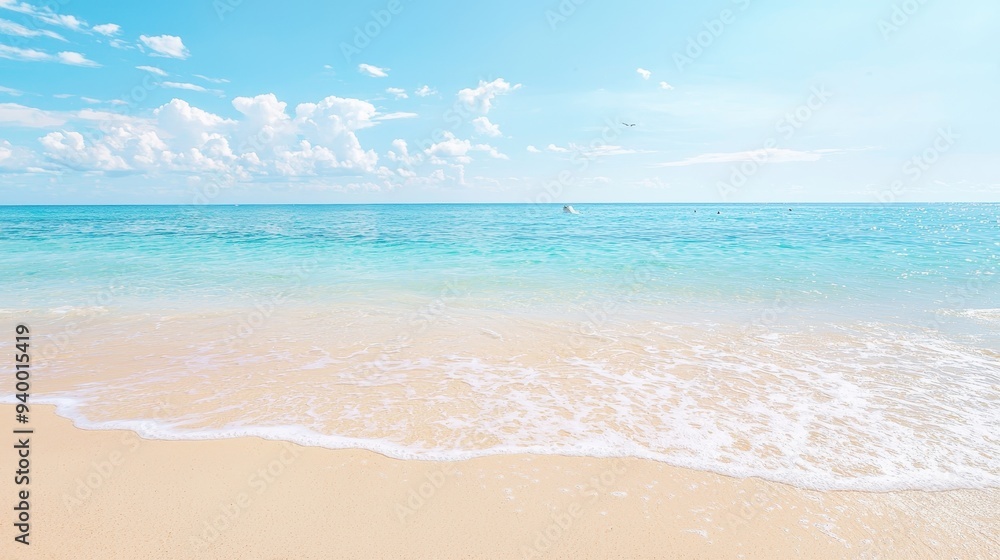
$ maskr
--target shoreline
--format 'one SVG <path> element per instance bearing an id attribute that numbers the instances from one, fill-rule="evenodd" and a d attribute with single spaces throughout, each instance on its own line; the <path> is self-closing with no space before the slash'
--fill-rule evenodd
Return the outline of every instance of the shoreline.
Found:
<path id="1" fill-rule="evenodd" d="M 252 437 L 203 441 L 147 440 L 125 430 L 94 431 L 77 428 L 48 404 L 31 408 L 31 547 L 15 544 L 9 534 L 0 550 L 13 549 L 18 558 L 608 558 L 791 558 L 984 558 L 1000 544 L 992 516 L 1000 509 L 1000 489 L 902 492 L 811 491 L 757 479 L 737 479 L 647 460 L 525 455 L 502 455 L 450 462 L 392 459 L 367 450 L 332 450 Z M 7 502 L 17 497 L 12 475 L 1 485 Z M 7 403 L 1 407 L 11 430 L 15 408 Z M 8 534 L 13 532 L 13 511 L 8 510 Z"/>

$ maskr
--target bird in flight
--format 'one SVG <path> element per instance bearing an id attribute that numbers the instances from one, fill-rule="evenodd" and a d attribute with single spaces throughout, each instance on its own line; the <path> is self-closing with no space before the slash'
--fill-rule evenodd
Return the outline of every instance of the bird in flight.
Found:
<path id="1" fill-rule="evenodd" d="M 622 122 L 622 123 L 624 126 L 633 127 L 637 125 L 634 123 L 626 123 Z"/>

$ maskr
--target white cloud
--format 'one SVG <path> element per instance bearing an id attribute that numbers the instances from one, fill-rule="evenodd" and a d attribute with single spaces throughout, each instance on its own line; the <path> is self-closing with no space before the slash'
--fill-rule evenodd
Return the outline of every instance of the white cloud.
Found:
<path id="1" fill-rule="evenodd" d="M 211 83 L 219 84 L 230 83 L 230 80 L 223 78 L 213 78 L 209 77 L 199 74 L 195 74 L 193 76 Z"/>
<path id="2" fill-rule="evenodd" d="M 33 49 L 26 49 L 0 44 L 0 58 L 4 58 L 13 60 L 36 61 L 51 61 L 53 56 L 45 52 Z"/>
<path id="3" fill-rule="evenodd" d="M 0 104 L 0 123 L 23 127 L 52 128 L 74 123 L 67 129 L 52 131 L 39 138 L 39 159 L 50 170 L 69 168 L 82 171 L 155 174 L 166 173 L 199 174 L 212 171 L 245 181 L 260 178 L 353 175 L 368 176 L 370 180 L 387 181 L 394 171 L 378 166 L 378 154 L 362 147 L 355 131 L 374 126 L 377 112 L 374 106 L 362 100 L 331 96 L 314 103 L 298 104 L 291 115 L 285 110 L 289 107 L 272 93 L 253 97 L 238 97 L 231 103 L 240 116 L 236 119 L 226 119 L 193 106 L 181 99 L 174 99 L 153 111 L 153 119 L 87 109 L 76 112 L 53 112 L 12 104 Z M 393 143 L 399 158 L 414 159 L 405 149 L 405 144 Z M 92 137 L 85 132 L 100 123 L 101 134 Z"/>
<path id="4" fill-rule="evenodd" d="M 92 27 L 93 31 L 106 36 L 112 36 L 120 33 L 121 29 L 119 25 L 111 23 L 96 25 Z"/>
<path id="5" fill-rule="evenodd" d="M 476 88 L 466 88 L 458 92 L 458 98 L 469 108 L 483 114 L 487 114 L 492 107 L 492 102 L 495 97 L 507 94 L 520 88 L 521 84 L 512 85 L 502 78 L 498 78 L 491 82 L 486 82 L 481 80 Z"/>
<path id="6" fill-rule="evenodd" d="M 1 93 L 13 96 L 19 96 L 23 94 L 20 90 L 13 89 L 8 87 L 0 86 L 0 93 Z"/>
<path id="7" fill-rule="evenodd" d="M 637 68 L 636 72 L 645 80 L 649 79 L 651 75 L 651 72 L 645 69 L 641 68 Z"/>
<path id="8" fill-rule="evenodd" d="M 7 125 L 34 128 L 45 128 L 62 125 L 66 123 L 67 119 L 54 112 L 47 111 L 12 103 L 0 103 L 0 123 Z"/>
<path id="9" fill-rule="evenodd" d="M 360 73 L 367 75 L 371 77 L 383 78 L 388 77 L 387 69 L 363 63 L 358 65 L 358 69 Z"/>
<path id="10" fill-rule="evenodd" d="M 86 24 L 85 22 L 71 15 L 58 14 L 52 13 L 52 14 L 39 16 L 41 20 L 47 23 L 60 26 L 74 30 L 81 30 Z"/>
<path id="11" fill-rule="evenodd" d="M 152 36 L 140 35 L 140 41 L 153 51 L 152 55 L 172 58 L 187 59 L 190 53 L 180 37 L 168 35 Z"/>
<path id="12" fill-rule="evenodd" d="M 58 62 L 69 65 L 92 67 L 97 67 L 101 65 L 86 58 L 83 54 L 69 51 L 60 52 L 56 55 L 34 49 L 27 49 L 9 46 L 0 44 L 0 58 L 34 62 Z"/>
<path id="13" fill-rule="evenodd" d="M 485 116 L 475 118 L 471 121 L 477 134 L 494 137 L 498 137 L 502 136 L 502 132 L 500 131 L 499 126 L 489 121 L 489 119 Z"/>
<path id="14" fill-rule="evenodd" d="M 169 81 L 165 81 L 160 84 L 164 87 L 177 89 L 181 89 L 199 92 L 208 92 L 209 90 L 201 86 L 195 84 Z"/>
<path id="15" fill-rule="evenodd" d="M 84 96 L 81 96 L 80 99 L 86 103 L 93 104 L 97 104 L 102 103 L 102 101 L 98 99 Z"/>
<path id="16" fill-rule="evenodd" d="M 373 118 L 373 120 L 380 121 L 403 119 L 415 118 L 419 116 L 417 113 L 409 112 L 395 112 L 381 115 L 379 115 Z"/>
<path id="17" fill-rule="evenodd" d="M 562 153 L 566 153 L 570 152 L 570 150 L 566 148 L 560 147 L 553 144 L 549 144 L 546 148 L 547 150 L 551 152 Z"/>
<path id="18" fill-rule="evenodd" d="M 715 164 L 754 161 L 761 163 L 808 162 L 821 160 L 826 154 L 840 153 L 847 150 L 833 149 L 823 149 L 804 151 L 779 148 L 763 148 L 761 149 L 738 152 L 711 153 L 703 154 L 675 161 L 656 164 L 655 167 L 675 167 L 704 164 Z"/>
<path id="19" fill-rule="evenodd" d="M 3 34 L 28 38 L 40 36 L 44 36 L 66 42 L 65 38 L 57 33 L 47 30 L 35 29 L 31 29 L 20 24 L 4 19 L 0 19 L 0 34 Z"/>
<path id="20" fill-rule="evenodd" d="M 73 15 L 58 14 L 48 7 L 36 7 L 25 2 L 20 2 L 16 0 L 0 0 L 0 9 L 4 9 L 15 12 L 31 16 L 45 23 L 59 26 L 78 31 L 87 24 Z"/>
<path id="21" fill-rule="evenodd" d="M 640 154 L 653 153 L 653 151 L 647 150 L 639 150 L 627 148 L 616 145 L 600 145 L 591 147 L 581 146 L 574 144 L 570 145 L 571 150 L 581 154 L 587 158 L 623 155 Z"/>
<path id="22" fill-rule="evenodd" d="M 75 52 L 66 51 L 57 53 L 59 62 L 69 65 L 89 67 L 99 67 L 99 64 L 86 58 L 83 54 Z"/>
<path id="23" fill-rule="evenodd" d="M 432 158 L 431 162 L 440 164 L 445 163 L 447 159 L 451 159 L 460 163 L 468 163 L 472 161 L 471 157 L 468 154 L 475 151 L 484 152 L 496 159 L 508 159 L 508 156 L 501 153 L 494 147 L 487 144 L 480 144 L 474 145 L 468 140 L 458 139 L 452 132 L 444 131 L 445 140 L 441 142 L 434 144 L 425 150 L 425 153 Z"/>
<path id="24" fill-rule="evenodd" d="M 386 89 L 386 92 L 395 96 L 395 99 L 407 99 L 408 97 L 407 93 L 406 93 L 405 89 L 391 87 Z"/>
<path id="25" fill-rule="evenodd" d="M 528 152 L 533 153 L 541 153 L 541 150 L 532 145 L 528 145 L 526 149 L 527 149 Z"/>
<path id="26" fill-rule="evenodd" d="M 393 150 L 388 151 L 387 156 L 390 161 L 403 163 L 408 166 L 412 166 L 421 162 L 423 159 L 421 154 L 410 154 L 408 150 L 408 146 L 406 141 L 401 139 L 396 139 L 392 141 Z M 402 175 L 406 174 L 400 173 Z"/>
<path id="27" fill-rule="evenodd" d="M 418 96 L 422 97 L 426 97 L 437 93 L 437 91 L 427 85 L 423 85 L 416 89 L 414 93 Z"/>
<path id="28" fill-rule="evenodd" d="M 667 82 L 663 81 L 662 81 L 660 82 L 659 83 L 659 87 L 664 90 L 673 90 L 674 88 L 672 85 Z"/>
<path id="29" fill-rule="evenodd" d="M 157 75 L 166 77 L 168 73 L 161 69 L 157 67 L 149 66 L 142 65 L 135 68 Z"/>

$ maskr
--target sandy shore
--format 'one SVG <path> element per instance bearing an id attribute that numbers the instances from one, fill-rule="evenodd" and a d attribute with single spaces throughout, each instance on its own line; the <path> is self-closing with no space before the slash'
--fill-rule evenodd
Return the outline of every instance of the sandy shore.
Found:
<path id="1" fill-rule="evenodd" d="M 808 491 L 755 479 L 735 479 L 642 460 L 510 455 L 450 463 L 394 460 L 366 451 L 311 448 L 254 438 L 208 441 L 149 441 L 125 431 L 84 431 L 55 415 L 53 407 L 33 406 L 31 420 L 30 547 L 15 542 L 15 471 L 13 406 L 1 406 L 9 441 L 2 487 L 5 516 L 0 558 L 25 558 L 557 558 L 986 558 L 1000 550 L 1000 490 L 977 491 L 868 493 Z"/>

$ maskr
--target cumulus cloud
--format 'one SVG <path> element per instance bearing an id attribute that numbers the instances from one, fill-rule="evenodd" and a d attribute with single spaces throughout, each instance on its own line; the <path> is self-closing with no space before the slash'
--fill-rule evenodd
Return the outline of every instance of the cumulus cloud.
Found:
<path id="1" fill-rule="evenodd" d="M 471 122 L 477 134 L 494 137 L 498 137 L 502 136 L 502 132 L 500 131 L 499 126 L 489 121 L 489 119 L 485 116 L 475 118 Z"/>
<path id="2" fill-rule="evenodd" d="M 426 97 L 437 93 L 437 91 L 427 85 L 423 85 L 416 89 L 414 93 L 418 96 L 422 97 Z"/>
<path id="3" fill-rule="evenodd" d="M 92 27 L 93 31 L 106 36 L 111 36 L 116 35 L 121 32 L 121 27 L 119 25 L 111 23 L 96 25 Z"/>
<path id="4" fill-rule="evenodd" d="M 463 89 L 458 92 L 458 98 L 464 105 L 470 109 L 483 114 L 487 114 L 492 107 L 492 103 L 495 98 L 500 95 L 505 95 L 520 88 L 521 84 L 512 85 L 501 77 L 491 82 L 487 82 L 481 80 L 476 88 L 469 88 Z"/>
<path id="5" fill-rule="evenodd" d="M 645 80 L 649 79 L 651 75 L 651 72 L 645 69 L 641 68 L 637 68 L 636 72 Z"/>
<path id="6" fill-rule="evenodd" d="M 165 71 L 157 67 L 141 65 L 135 68 L 160 76 L 164 77 L 168 75 Z"/>
<path id="7" fill-rule="evenodd" d="M 528 152 L 533 153 L 541 153 L 541 150 L 532 145 L 528 145 L 526 149 L 527 149 Z"/>
<path id="8" fill-rule="evenodd" d="M 502 154 L 494 147 L 487 144 L 473 144 L 468 140 L 458 139 L 453 133 L 446 131 L 444 134 L 445 140 L 432 145 L 424 151 L 431 159 L 432 163 L 446 163 L 447 159 L 462 163 L 468 163 L 472 161 L 469 152 L 484 152 L 496 159 L 509 159 L 506 155 Z"/>
<path id="9" fill-rule="evenodd" d="M 169 35 L 150 36 L 140 35 L 140 41 L 151 50 L 153 56 L 157 56 L 182 59 L 188 58 L 190 53 L 180 37 Z"/>
<path id="10" fill-rule="evenodd" d="M 41 36 L 52 38 L 62 41 L 67 41 L 64 37 L 57 33 L 48 30 L 32 29 L 20 24 L 4 19 L 0 18 L 0 34 L 29 38 Z"/>
<path id="11" fill-rule="evenodd" d="M 363 63 L 358 65 L 358 69 L 360 73 L 367 75 L 371 77 L 383 78 L 388 77 L 387 69 Z"/>
<path id="12" fill-rule="evenodd" d="M 0 104 L 0 122 L 30 127 L 60 127 L 72 121 L 76 125 L 47 133 L 37 140 L 47 165 L 84 171 L 116 173 L 182 173 L 187 174 L 218 173 L 244 180 L 259 178 L 323 176 L 334 174 L 368 175 L 375 180 L 392 171 L 379 167 L 376 153 L 361 146 L 355 131 L 375 125 L 376 108 L 366 101 L 331 96 L 314 103 L 301 103 L 289 115 L 288 106 L 271 93 L 254 97 L 237 97 L 232 103 L 240 118 L 228 119 L 196 107 L 181 99 L 174 99 L 154 110 L 152 118 L 140 118 L 128 115 L 89 110 L 60 114 L 12 104 Z M 85 127 L 100 122 L 102 134 L 94 136 L 85 133 Z"/>
<path id="13" fill-rule="evenodd" d="M 423 161 L 422 154 L 410 154 L 407 142 L 401 139 L 395 139 L 392 143 L 393 149 L 388 152 L 387 156 L 390 161 L 401 163 L 407 166 L 413 166 Z M 410 171 L 411 176 L 415 173 Z M 406 175 L 404 172 L 402 175 Z"/>
<path id="14" fill-rule="evenodd" d="M 551 152 L 562 153 L 567 153 L 571 151 L 569 149 L 554 145 L 555 144 L 549 144 L 546 148 L 547 150 Z"/>
<path id="15" fill-rule="evenodd" d="M 405 89 L 399 88 L 391 87 L 386 89 L 386 92 L 393 95 L 397 99 L 408 99 L 407 93 Z"/>
<path id="16" fill-rule="evenodd" d="M 674 88 L 672 85 L 667 82 L 663 81 L 662 81 L 660 82 L 659 83 L 659 87 L 664 90 L 673 90 Z"/>

